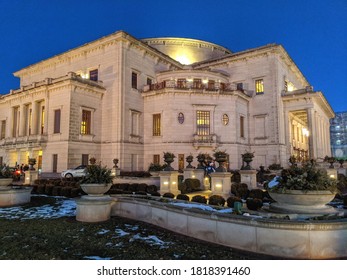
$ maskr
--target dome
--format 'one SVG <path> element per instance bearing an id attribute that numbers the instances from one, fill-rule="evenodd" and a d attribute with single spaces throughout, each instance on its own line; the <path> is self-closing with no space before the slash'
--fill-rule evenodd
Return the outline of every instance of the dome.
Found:
<path id="1" fill-rule="evenodd" d="M 156 49 L 181 63 L 187 65 L 206 60 L 211 59 L 219 58 L 231 53 L 231 51 L 221 46 L 208 42 L 199 40 L 183 38 L 164 37 L 162 38 L 154 38 L 142 39 L 141 41 Z"/>

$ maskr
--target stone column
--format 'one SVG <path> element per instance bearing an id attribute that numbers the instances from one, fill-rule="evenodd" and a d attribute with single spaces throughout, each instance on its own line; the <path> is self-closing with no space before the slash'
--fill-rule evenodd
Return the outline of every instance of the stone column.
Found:
<path id="1" fill-rule="evenodd" d="M 315 117 L 315 113 L 313 108 L 309 108 L 308 110 L 307 108 L 308 123 L 309 133 L 309 157 L 312 158 L 316 158 L 317 156 L 317 141 L 316 143 L 317 137 L 316 126 Z"/>
<path id="2" fill-rule="evenodd" d="M 241 183 L 243 183 L 247 184 L 247 185 L 250 190 L 258 188 L 257 187 L 257 182 L 256 177 L 257 171 L 255 170 L 240 170 L 239 172 L 241 176 Z"/>
<path id="3" fill-rule="evenodd" d="M 161 171 L 159 172 L 160 182 L 160 191 L 159 189 L 160 194 L 163 194 L 169 192 L 174 194 L 175 196 L 181 192 L 178 189 L 178 171 Z"/>
<path id="4" fill-rule="evenodd" d="M 229 197 L 230 196 L 231 186 L 231 180 L 232 174 L 228 172 L 215 172 L 210 174 L 211 178 L 211 190 L 213 195 L 220 195 L 224 197 L 225 199 Z"/>

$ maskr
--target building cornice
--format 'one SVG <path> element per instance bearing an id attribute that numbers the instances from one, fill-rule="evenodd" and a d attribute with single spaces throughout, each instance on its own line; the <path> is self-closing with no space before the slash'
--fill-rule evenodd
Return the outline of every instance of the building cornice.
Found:
<path id="1" fill-rule="evenodd" d="M 69 63 L 76 58 L 85 56 L 93 52 L 118 43 L 119 42 L 126 42 L 129 47 L 134 47 L 139 48 L 146 54 L 156 57 L 161 61 L 170 64 L 180 70 L 183 66 L 177 61 L 162 53 L 156 49 L 144 43 L 127 33 L 123 31 L 118 31 L 111 34 L 90 42 L 49 58 L 28 66 L 18 71 L 14 72 L 14 76 L 19 77 L 45 69 L 56 66 L 63 63 Z"/>

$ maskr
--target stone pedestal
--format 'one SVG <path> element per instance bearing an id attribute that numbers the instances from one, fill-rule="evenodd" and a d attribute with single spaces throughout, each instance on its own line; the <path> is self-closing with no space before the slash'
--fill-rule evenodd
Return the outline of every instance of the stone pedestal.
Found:
<path id="1" fill-rule="evenodd" d="M 337 173 L 339 174 L 343 174 L 341 175 L 347 176 L 347 169 L 345 168 L 338 168 Z"/>
<path id="2" fill-rule="evenodd" d="M 257 187 L 257 182 L 256 177 L 257 171 L 255 170 L 240 170 L 239 172 L 241 176 L 241 183 L 243 183 L 247 184 L 249 190 L 256 189 Z"/>
<path id="3" fill-rule="evenodd" d="M 25 179 L 24 184 L 27 185 L 31 185 L 35 182 L 34 181 L 38 179 L 38 171 L 32 170 L 28 170 L 26 171 L 25 172 Z"/>
<path id="4" fill-rule="evenodd" d="M 179 194 L 180 192 L 178 189 L 178 171 L 161 171 L 159 172 L 160 180 L 160 194 L 163 194 L 169 192 L 174 194 L 175 195 Z"/>
<path id="5" fill-rule="evenodd" d="M 120 176 L 120 168 L 112 168 L 112 172 L 111 170 L 112 176 L 116 177 Z"/>
<path id="6" fill-rule="evenodd" d="M 209 184 L 209 180 L 205 180 L 204 173 L 205 175 L 205 173 L 204 169 L 199 169 L 188 168 L 184 169 L 184 179 L 193 178 L 198 179 L 200 182 L 200 188 L 203 190 L 209 190 L 210 186 Z"/>
<path id="7" fill-rule="evenodd" d="M 327 174 L 330 178 L 337 179 L 338 177 L 337 178 L 338 173 L 336 169 L 332 168 L 328 168 L 327 170 L 326 168 Z"/>
<path id="8" fill-rule="evenodd" d="M 230 196 L 231 186 L 231 180 L 232 174 L 228 172 L 215 172 L 210 174 L 211 180 L 211 190 L 213 195 L 220 195 L 224 197 L 224 198 L 228 198 Z"/>
<path id="9" fill-rule="evenodd" d="M 112 199 L 106 195 L 98 197 L 93 196 L 93 197 L 86 195 L 76 200 L 76 220 L 83 222 L 100 222 L 110 220 Z"/>

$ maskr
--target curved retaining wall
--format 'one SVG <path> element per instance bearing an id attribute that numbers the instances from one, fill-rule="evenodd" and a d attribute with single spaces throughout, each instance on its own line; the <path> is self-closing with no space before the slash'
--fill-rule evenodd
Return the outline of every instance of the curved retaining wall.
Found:
<path id="1" fill-rule="evenodd" d="M 347 258 L 347 219 L 332 220 L 326 221 L 294 221 L 274 219 L 257 218 L 212 212 L 191 208 L 184 208 L 167 203 L 163 203 L 158 201 L 127 197 L 114 197 L 110 214 L 142 221 L 159 226 L 177 233 L 182 234 L 203 240 L 247 251 L 291 259 L 326 259 Z"/>

